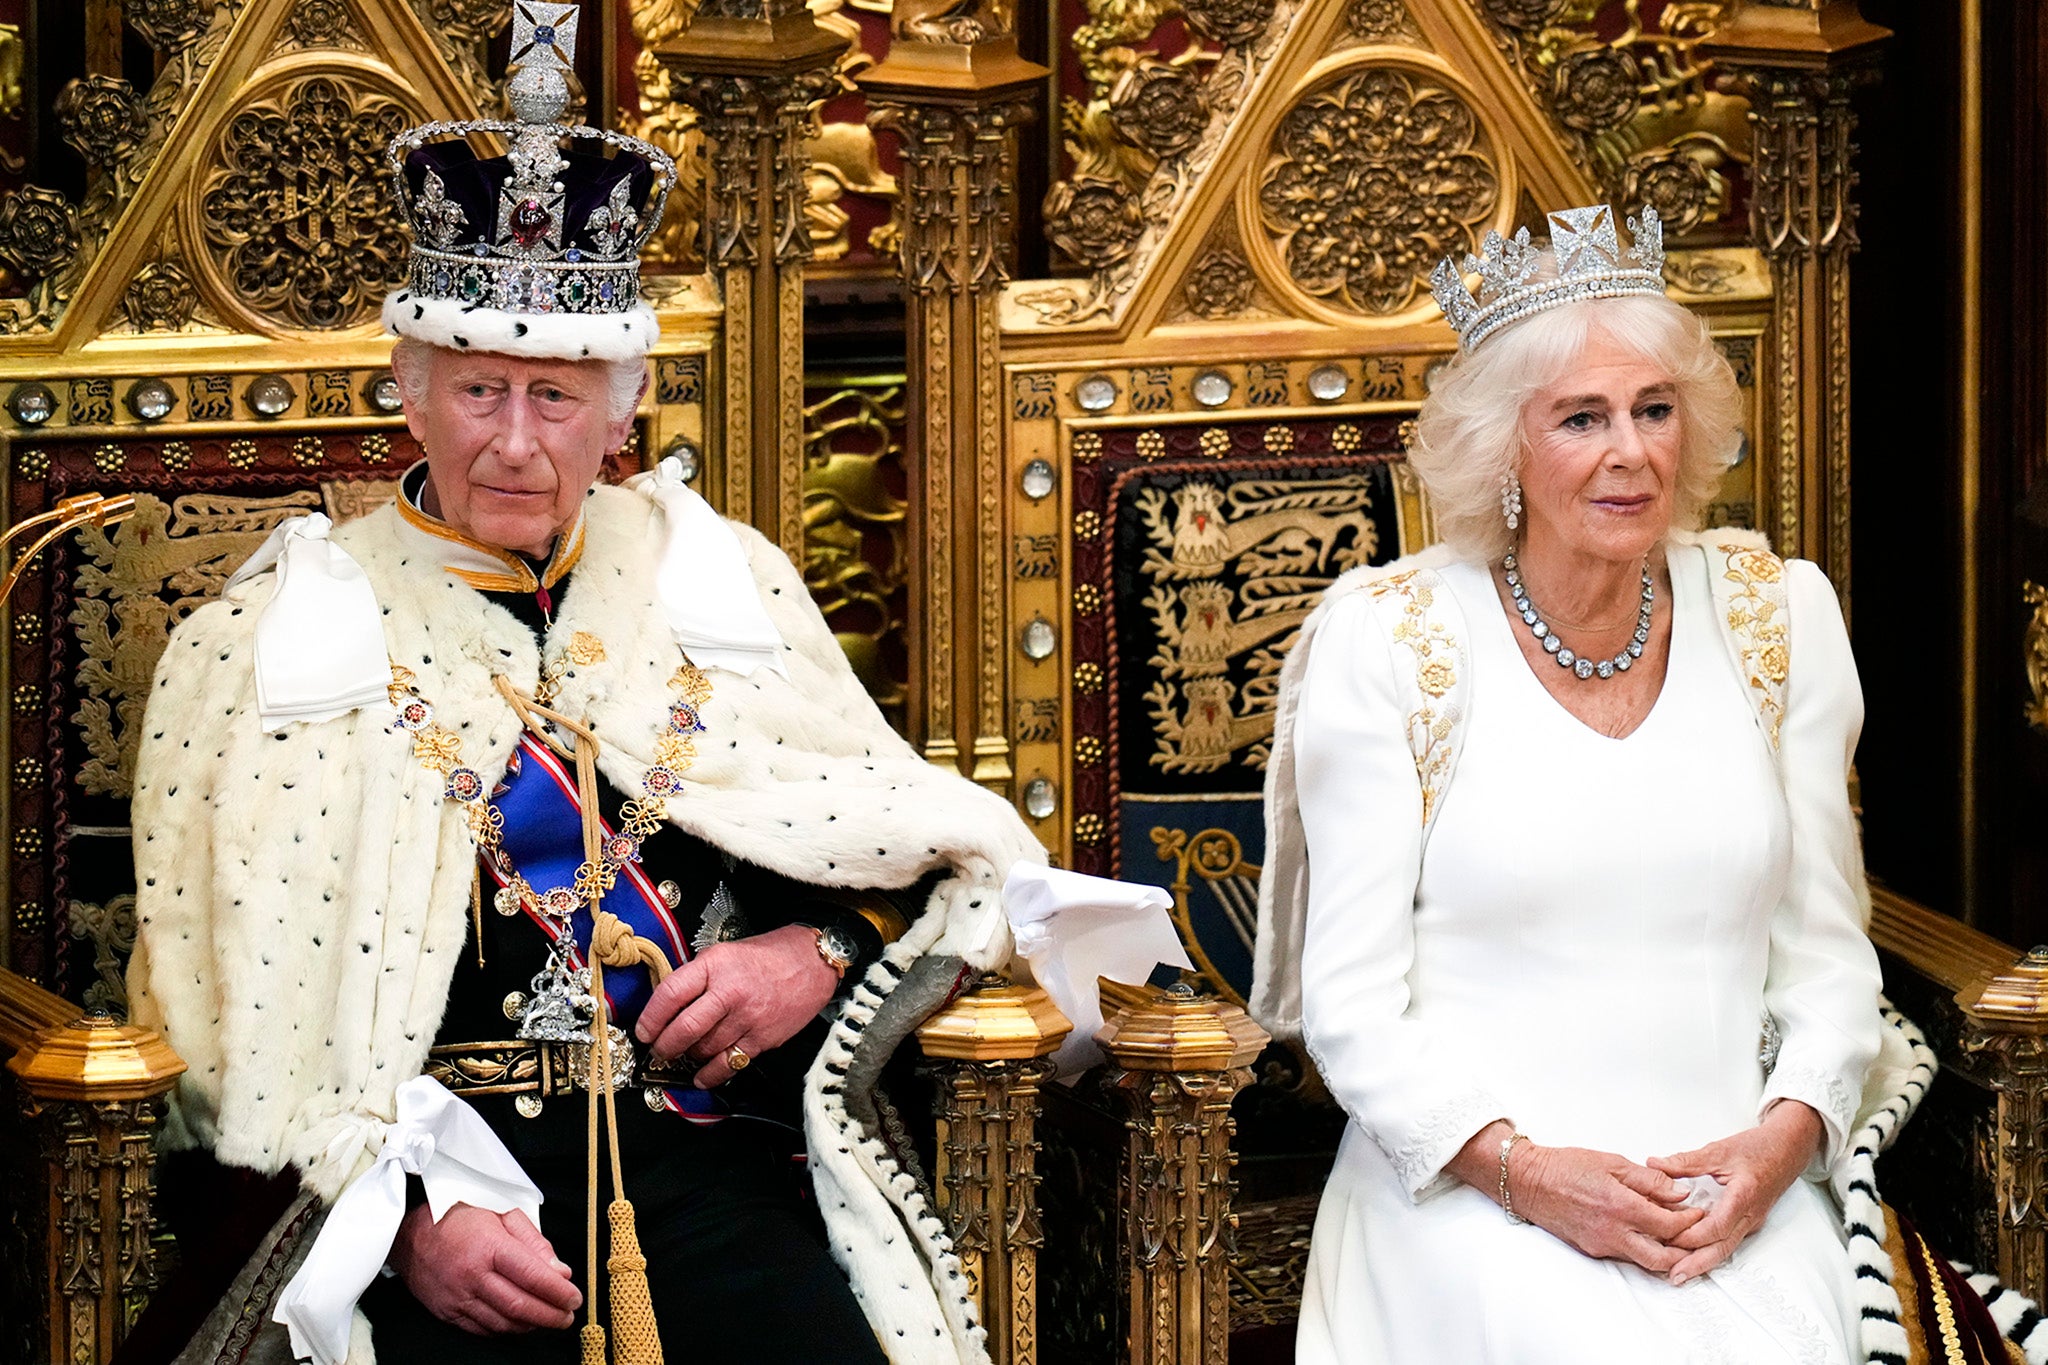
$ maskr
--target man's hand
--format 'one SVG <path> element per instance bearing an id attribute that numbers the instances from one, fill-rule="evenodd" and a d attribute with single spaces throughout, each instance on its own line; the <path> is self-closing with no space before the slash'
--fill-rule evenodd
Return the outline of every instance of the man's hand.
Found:
<path id="1" fill-rule="evenodd" d="M 553 1248 L 525 1214 L 517 1210 L 502 1215 L 466 1204 L 455 1204 L 437 1224 L 429 1207 L 423 1203 L 405 1215 L 388 1259 L 416 1299 L 436 1317 L 478 1335 L 521 1333 L 540 1328 L 567 1329 L 583 1297 L 572 1281 L 570 1268 L 554 1256 Z"/>
<path id="2" fill-rule="evenodd" d="M 1509 1188 L 1514 1212 L 1591 1257 L 1630 1261 L 1654 1273 L 1667 1274 L 1688 1255 L 1672 1243 L 1703 1219 L 1702 1210 L 1679 1208 L 1687 1193 L 1670 1177 L 1609 1152 L 1518 1143 L 1510 1155 Z M 1451 1174 L 1499 1200 L 1499 1145 L 1513 1130 L 1497 1121 L 1471 1138 L 1447 1166 Z"/>
<path id="3" fill-rule="evenodd" d="M 693 1083 L 707 1089 L 732 1079 L 726 1052 L 736 1045 L 752 1059 L 783 1043 L 820 1012 L 838 989 L 839 977 L 819 956 L 815 932 L 800 925 L 790 925 L 754 937 L 713 945 L 670 974 L 655 991 L 636 1023 L 637 1038 L 649 1045 L 657 1063 L 683 1056 L 702 1064 Z"/>
<path id="4" fill-rule="evenodd" d="M 1786 1100 L 1773 1105 L 1759 1125 L 1696 1150 L 1649 1160 L 1649 1167 L 1670 1177 L 1712 1175 L 1726 1186 L 1707 1216 L 1670 1242 L 1685 1254 L 1667 1272 L 1674 1286 L 1720 1266 L 1759 1225 L 1812 1159 L 1825 1128 L 1817 1112 L 1802 1102 Z"/>

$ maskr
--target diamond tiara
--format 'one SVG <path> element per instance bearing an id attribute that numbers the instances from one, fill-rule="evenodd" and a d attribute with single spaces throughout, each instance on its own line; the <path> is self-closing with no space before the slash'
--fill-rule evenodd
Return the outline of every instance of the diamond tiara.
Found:
<path id="1" fill-rule="evenodd" d="M 562 124 L 577 33 L 578 5 L 515 0 L 511 55 L 515 70 L 506 90 L 513 120 L 436 121 L 401 133 L 388 145 L 387 160 L 399 206 L 414 235 L 407 301 L 416 307 L 440 301 L 515 315 L 627 313 L 640 306 L 638 253 L 659 225 L 676 173 L 670 156 L 646 141 L 614 132 Z M 479 159 L 467 140 L 477 134 L 496 135 L 508 146 L 502 158 Z"/>
<path id="2" fill-rule="evenodd" d="M 1526 226 L 1508 240 L 1495 231 L 1487 232 L 1478 255 L 1466 254 L 1461 270 L 1451 257 L 1443 258 L 1431 275 L 1431 290 L 1466 352 L 1503 326 L 1547 309 L 1588 299 L 1664 293 L 1662 223 L 1654 207 L 1645 206 L 1640 216 L 1626 219 L 1634 243 L 1625 251 L 1618 244 L 1614 211 L 1606 204 L 1555 211 L 1548 216 L 1557 276 L 1532 283 L 1541 248 L 1533 245 Z M 1481 283 L 1476 296 L 1466 289 L 1466 274 L 1478 274 Z"/>

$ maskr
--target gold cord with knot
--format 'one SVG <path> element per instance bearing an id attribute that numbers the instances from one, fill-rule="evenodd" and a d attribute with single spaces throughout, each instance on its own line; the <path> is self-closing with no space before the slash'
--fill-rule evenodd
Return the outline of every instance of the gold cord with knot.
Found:
<path id="1" fill-rule="evenodd" d="M 606 1130 L 615 1201 L 609 1205 L 613 1356 L 615 1365 L 665 1365 L 631 1204 L 624 1196 L 622 1163 L 619 1150 L 609 1014 L 603 986 L 602 968 L 646 961 L 657 985 L 672 969 L 657 945 L 642 939 L 601 906 L 602 887 L 592 887 L 588 898 L 594 926 L 589 958 L 590 994 L 595 1002 L 589 1079 L 587 1247 L 589 1287 L 587 1319 L 579 1334 L 582 1365 L 606 1365 L 606 1334 L 599 1320 L 598 1210 L 600 1113 Z M 601 813 L 597 784 L 598 741 L 589 729 L 519 692 L 507 677 L 497 676 L 494 685 L 530 731 L 576 767 L 586 865 L 601 865 Z M 549 731 L 547 721 L 577 737 L 573 752 Z"/>

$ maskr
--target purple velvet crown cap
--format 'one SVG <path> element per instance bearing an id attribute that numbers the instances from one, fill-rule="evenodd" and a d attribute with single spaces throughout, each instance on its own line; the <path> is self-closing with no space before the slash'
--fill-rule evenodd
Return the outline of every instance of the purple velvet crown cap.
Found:
<path id="1" fill-rule="evenodd" d="M 415 203 L 423 192 L 429 172 L 439 176 L 443 193 L 462 213 L 460 233 L 442 249 L 454 253 L 472 252 L 480 242 L 488 248 L 500 238 L 501 190 L 513 174 L 508 156 L 480 158 L 467 140 L 457 137 L 423 144 L 406 156 L 404 174 L 407 187 Z M 622 147 L 608 157 L 571 147 L 560 152 L 568 167 L 559 176 L 565 195 L 561 241 L 564 248 L 596 256 L 604 253 L 604 243 L 588 230 L 593 211 L 607 207 L 613 191 L 622 179 L 629 181 L 628 204 L 637 216 L 646 214 L 655 174 L 646 159 Z"/>

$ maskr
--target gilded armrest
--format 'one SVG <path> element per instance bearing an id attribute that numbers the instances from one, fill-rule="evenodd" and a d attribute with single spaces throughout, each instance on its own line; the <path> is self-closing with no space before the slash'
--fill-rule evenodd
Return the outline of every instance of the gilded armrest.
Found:
<path id="1" fill-rule="evenodd" d="M 157 1034 L 98 1015 L 81 1016 L 78 1007 L 14 974 L 0 971 L 0 1047 L 13 1074 L 31 1172 L 8 1171 L 5 1178 L 31 1177 L 23 1221 L 41 1260 L 41 1301 L 10 1307 L 41 1323 L 39 1358 L 91 1365 L 109 1359 L 156 1283 L 153 1206 L 154 1130 L 169 1090 L 186 1066 Z"/>
<path id="2" fill-rule="evenodd" d="M 1954 919 L 1879 887 L 1873 887 L 1872 938 L 1879 950 L 1926 983 L 1920 1002 L 1898 1001 L 1928 1032 L 1949 1074 L 1966 1085 L 1937 1089 L 1925 1112 L 1905 1129 L 1897 1155 L 1932 1169 L 1885 1174 L 1886 1191 L 1924 1187 L 1932 1205 L 1927 1212 L 1954 1222 L 1956 1244 L 1949 1254 L 1989 1258 L 2003 1281 L 2038 1301 L 2048 1292 L 2048 948 L 2023 953 Z M 1921 983 L 1887 979 L 1888 990 L 1917 989 Z"/>
<path id="3" fill-rule="evenodd" d="M 997 976 L 987 976 L 936 1013 L 918 1029 L 919 1044 L 932 1063 L 936 1130 L 934 1197 L 974 1293 L 991 1360 L 1000 1365 L 1035 1365 L 1039 1334 L 1037 1257 L 1043 1241 L 1038 1210 L 1040 1088 L 1053 1072 L 1051 1057 L 1072 1027 L 1038 986 L 1012 986 Z"/>

